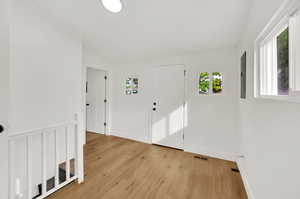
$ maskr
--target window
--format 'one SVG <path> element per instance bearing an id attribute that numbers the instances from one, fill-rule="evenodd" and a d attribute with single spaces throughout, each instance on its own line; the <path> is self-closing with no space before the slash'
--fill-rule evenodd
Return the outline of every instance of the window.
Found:
<path id="1" fill-rule="evenodd" d="M 256 97 L 269 97 L 273 98 L 290 99 L 296 95 L 300 95 L 300 12 L 296 10 L 300 8 L 300 1 L 297 6 L 293 6 L 289 5 L 274 16 L 268 25 L 256 40 L 255 53 L 255 84 L 256 82 L 255 91 Z"/>
<path id="2" fill-rule="evenodd" d="M 290 72 L 290 87 L 292 92 L 295 93 L 299 93 L 300 89 L 300 11 L 297 11 L 291 18 L 290 16 L 289 25 L 289 35 L 290 41 L 289 45 L 290 45 Z"/>
<path id="3" fill-rule="evenodd" d="M 288 95 L 289 93 L 289 39 L 288 34 L 289 36 L 289 30 L 287 26 L 285 27 L 268 40 L 262 43 L 260 47 L 260 95 Z"/>
<path id="4" fill-rule="evenodd" d="M 288 95 L 289 93 L 289 28 L 286 28 L 285 30 L 278 35 L 276 39 L 277 39 L 277 86 L 278 94 L 281 95 Z"/>
<path id="5" fill-rule="evenodd" d="M 209 87 L 210 89 L 209 84 L 210 84 L 209 73 L 207 72 L 202 72 L 201 74 L 200 72 L 199 85 L 199 92 L 200 94 L 204 94 L 208 95 L 209 93 Z"/>
<path id="6" fill-rule="evenodd" d="M 216 93 L 221 93 L 222 91 L 222 74 L 219 72 L 213 72 L 212 75 L 212 89 L 213 93 L 218 94 Z"/>
<path id="7" fill-rule="evenodd" d="M 212 95 L 221 94 L 223 90 L 223 76 L 221 72 L 211 72 L 213 73 L 205 72 L 201 72 L 199 75 L 199 82 L 198 84 L 199 94 L 204 95 L 209 95 L 214 94 Z"/>
<path id="8" fill-rule="evenodd" d="M 246 53 L 245 51 L 241 58 L 241 79 L 240 77 L 241 82 L 241 86 L 240 90 L 241 88 L 240 95 L 241 95 L 240 98 L 242 99 L 246 99 L 246 86 L 247 88 L 246 82 L 246 78 L 247 76 L 246 72 L 247 58 Z"/>

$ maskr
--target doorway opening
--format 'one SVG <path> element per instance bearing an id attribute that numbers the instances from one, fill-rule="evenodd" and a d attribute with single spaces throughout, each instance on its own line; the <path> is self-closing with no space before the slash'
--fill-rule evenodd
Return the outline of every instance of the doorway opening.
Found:
<path id="1" fill-rule="evenodd" d="M 107 96 L 107 71 L 102 70 L 93 68 L 87 67 L 86 74 L 86 132 L 98 134 L 102 134 L 107 135 L 107 110 L 108 112 L 107 103 L 108 103 Z"/>

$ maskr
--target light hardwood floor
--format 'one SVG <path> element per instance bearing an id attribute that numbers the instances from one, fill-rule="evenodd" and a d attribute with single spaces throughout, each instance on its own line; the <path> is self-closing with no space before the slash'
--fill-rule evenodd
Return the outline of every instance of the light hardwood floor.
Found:
<path id="1" fill-rule="evenodd" d="M 99 138 L 99 135 L 102 135 L 97 133 L 92 132 L 88 132 L 86 133 L 87 137 L 86 135 L 86 140 L 87 144 L 88 144 L 95 139 Z"/>
<path id="2" fill-rule="evenodd" d="M 195 154 L 187 153 L 182 151 L 151 145 L 114 137 L 109 137 L 102 135 L 97 135 L 88 133 L 88 142 L 85 148 L 85 183 L 80 185 L 76 183 L 72 183 L 54 194 L 48 197 L 48 199 L 246 199 L 247 197 L 239 173 L 232 172 L 231 168 L 237 165 L 232 162 L 210 158 L 207 161 L 195 158 Z"/>

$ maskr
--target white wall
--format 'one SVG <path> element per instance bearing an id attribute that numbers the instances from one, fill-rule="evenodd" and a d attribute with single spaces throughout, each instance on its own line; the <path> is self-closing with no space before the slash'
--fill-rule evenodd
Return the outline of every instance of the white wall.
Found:
<path id="1" fill-rule="evenodd" d="M 9 133 L 17 133 L 20 131 L 52 125 L 58 123 L 74 120 L 75 114 L 80 113 L 81 108 L 82 56 L 81 40 L 78 34 L 70 34 L 70 30 L 50 17 L 46 16 L 32 3 L 16 1 L 12 1 L 12 19 L 10 33 L 10 104 L 9 121 L 11 128 Z M 21 153 L 25 151 L 25 140 L 20 140 L 15 143 L 15 148 L 17 156 L 15 158 L 15 179 L 20 179 L 21 185 L 21 193 L 26 197 L 25 164 L 26 166 L 25 156 Z M 41 172 L 40 168 L 41 156 L 41 147 L 39 143 L 42 139 L 38 137 L 33 139 L 32 147 L 34 156 L 34 162 L 32 170 L 34 171 L 33 182 L 35 186 L 41 182 Z M 65 153 L 63 146 L 64 136 L 64 129 L 58 130 L 60 145 L 59 157 L 61 163 L 64 159 Z M 53 135 L 48 137 L 48 160 L 54 160 L 54 148 Z M 54 168 L 54 164 L 48 163 L 47 178 L 52 177 L 55 173 Z M 32 190 L 36 194 L 36 187 Z M 74 152 L 74 144 L 71 150 Z"/>
<path id="2" fill-rule="evenodd" d="M 10 122 L 12 127 L 12 131 L 16 131 L 33 128 L 74 119 L 74 114 L 79 112 L 80 95 L 81 65 L 81 42 L 78 38 L 68 35 L 67 32 L 58 27 L 51 21 L 39 13 L 36 8 L 32 8 L 20 2 L 13 3 L 13 21 L 11 27 L 11 38 L 10 42 L 11 50 L 11 68 L 10 79 L 11 83 L 10 104 L 11 109 L 10 116 Z"/>
<path id="3" fill-rule="evenodd" d="M 238 141 L 236 128 L 237 106 L 237 102 L 238 72 L 236 62 L 236 49 L 231 48 L 223 50 L 214 50 L 189 56 L 176 57 L 162 60 L 149 61 L 148 63 L 143 63 L 118 66 L 114 66 L 114 72 L 112 78 L 112 102 L 111 109 L 112 115 L 111 134 L 141 141 L 149 142 L 149 133 L 147 130 L 153 101 L 151 98 L 151 94 L 146 92 L 152 87 L 149 83 L 145 84 L 143 82 L 149 82 L 150 75 L 149 70 L 162 65 L 175 65 L 182 64 L 186 65 L 188 71 L 187 76 L 187 92 L 188 114 L 188 125 L 185 130 L 185 150 L 196 153 L 204 154 L 227 159 L 235 159 L 238 152 Z M 207 72 L 222 72 L 224 75 L 224 93 L 219 96 L 199 96 L 197 88 L 199 72 Z M 135 96 L 125 96 L 125 79 L 131 76 L 138 76 L 139 80 L 140 94 Z"/>
<path id="4" fill-rule="evenodd" d="M 4 126 L 7 130 L 8 120 L 8 112 L 9 90 L 9 19 L 10 21 L 9 14 L 9 0 L 1 0 L 0 3 L 0 124 Z M 0 185 L 1 189 L 0 194 L 0 199 L 4 199 L 8 198 L 7 192 L 8 188 L 7 182 L 8 176 L 8 148 L 7 135 L 7 131 L 0 134 L 0 158 L 1 156 L 0 165 Z"/>
<path id="5" fill-rule="evenodd" d="M 264 1 L 256 0 L 252 9 L 248 27 L 245 33 L 244 38 L 239 49 L 239 59 L 245 49 L 248 53 L 247 60 L 247 100 L 241 100 L 239 114 L 240 123 L 239 130 L 241 134 L 241 152 L 246 157 L 238 162 L 244 176 L 245 183 L 249 185 L 249 190 L 255 199 L 267 199 L 265 198 L 280 199 L 284 198 L 291 199 L 296 199 L 300 197 L 300 182 L 299 180 L 300 176 L 299 171 L 300 165 L 299 154 L 300 156 L 299 145 L 300 136 L 299 132 L 300 126 L 299 120 L 300 116 L 300 105 L 296 103 L 263 99 L 253 99 L 253 62 L 254 42 L 259 33 L 264 27 L 284 0 L 266 0 Z"/>
<path id="6" fill-rule="evenodd" d="M 136 140 L 143 142 L 149 142 L 149 127 L 150 115 L 153 101 L 152 92 L 152 85 L 153 81 L 151 71 L 142 68 L 134 70 L 123 67 L 125 68 L 113 72 L 111 76 L 111 103 L 110 110 L 112 117 L 111 121 L 110 134 L 113 135 Z M 135 77 L 139 79 L 139 93 L 135 95 L 126 95 L 125 92 L 126 80 L 130 77 Z"/>
<path id="7" fill-rule="evenodd" d="M 3 123 L 7 124 L 8 116 L 8 112 L 9 90 L 9 25 L 10 15 L 8 7 L 8 1 L 0 1 L 0 33 L 0 71 L 1 69 L 0 76 L 0 89 L 1 93 L 0 102 L 0 123 L 3 124 Z"/>
<path id="8" fill-rule="evenodd" d="M 109 66 L 109 61 L 102 57 L 101 56 L 101 52 L 99 52 L 96 50 L 90 47 L 83 45 L 83 50 L 82 55 L 83 63 L 84 67 L 90 66 L 88 67 L 96 68 L 104 70 L 107 70 L 111 68 L 110 64 Z"/>

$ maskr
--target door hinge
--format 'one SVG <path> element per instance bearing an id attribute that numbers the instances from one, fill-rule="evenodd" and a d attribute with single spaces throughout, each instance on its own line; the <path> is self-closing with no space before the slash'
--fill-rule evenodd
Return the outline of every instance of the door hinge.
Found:
<path id="1" fill-rule="evenodd" d="M 186 76 L 186 70 L 184 70 L 184 76 Z"/>
<path id="2" fill-rule="evenodd" d="M 185 139 L 185 135 L 183 133 L 183 141 Z"/>
<path id="3" fill-rule="evenodd" d="M 104 79 L 107 80 L 107 76 L 104 76 Z"/>
<path id="4" fill-rule="evenodd" d="M 107 126 L 107 123 L 105 121 L 104 126 Z"/>
<path id="5" fill-rule="evenodd" d="M 107 103 L 107 99 L 106 100 L 105 98 L 104 103 Z"/>

